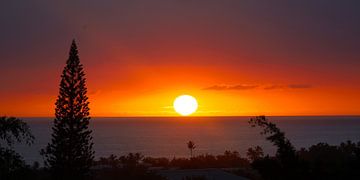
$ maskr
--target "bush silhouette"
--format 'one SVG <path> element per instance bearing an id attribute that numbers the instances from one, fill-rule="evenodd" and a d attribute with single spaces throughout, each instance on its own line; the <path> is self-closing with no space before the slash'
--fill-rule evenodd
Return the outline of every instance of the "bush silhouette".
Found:
<path id="1" fill-rule="evenodd" d="M 94 172 L 94 179 L 98 179 L 100 180 L 104 179 L 109 180 L 125 179 L 138 180 L 166 180 L 162 177 L 153 172 L 148 170 L 148 167 L 144 165 L 144 156 L 139 153 L 130 153 L 127 155 L 118 157 L 114 155 L 111 155 L 107 158 L 102 158 L 94 163 L 98 166 L 105 166 L 105 168 L 98 170 Z"/>

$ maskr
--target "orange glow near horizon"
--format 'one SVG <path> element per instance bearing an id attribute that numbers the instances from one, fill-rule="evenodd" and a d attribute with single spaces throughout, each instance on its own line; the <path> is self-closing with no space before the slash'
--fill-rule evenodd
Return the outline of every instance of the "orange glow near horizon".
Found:
<path id="1" fill-rule="evenodd" d="M 93 69 L 87 70 L 87 81 L 89 92 L 89 98 L 91 111 L 91 115 L 95 117 L 136 116 L 179 116 L 173 109 L 172 105 L 174 98 L 181 94 L 190 94 L 196 97 L 199 105 L 198 110 L 191 116 L 250 116 L 263 114 L 271 116 L 278 115 L 354 115 L 360 114 L 358 103 L 355 99 L 360 99 L 360 95 L 356 89 L 352 90 L 348 87 L 347 94 L 342 93 L 342 88 L 327 87 L 326 84 L 317 86 L 310 88 L 282 88 L 266 89 L 270 83 L 262 83 L 256 79 L 265 79 L 263 73 L 257 76 L 244 71 L 244 75 L 225 69 L 220 69 L 192 66 L 178 66 L 174 67 L 164 66 L 157 66 L 155 67 L 137 67 L 135 71 L 130 69 L 127 73 L 127 78 L 121 79 L 116 84 L 112 81 L 102 80 L 103 77 L 94 75 Z M 23 97 L 21 96 L 5 98 L 6 103 L 0 103 L 1 114 L 9 116 L 53 116 L 54 104 L 57 93 L 57 83 L 53 82 L 48 85 L 56 87 L 49 93 Z M 247 89 L 209 90 L 204 89 L 219 82 L 227 82 L 225 84 L 235 84 L 238 82 L 247 82 L 255 87 Z M 291 84 L 284 79 L 279 85 Z M 115 74 L 111 74 L 108 76 L 115 76 Z M 277 78 L 274 75 L 270 78 Z"/>

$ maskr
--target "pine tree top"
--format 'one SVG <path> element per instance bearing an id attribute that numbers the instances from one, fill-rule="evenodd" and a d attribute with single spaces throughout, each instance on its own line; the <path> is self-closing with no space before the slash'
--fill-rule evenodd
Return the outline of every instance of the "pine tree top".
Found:
<path id="1" fill-rule="evenodd" d="M 71 45 L 69 53 L 69 57 L 66 63 L 68 65 L 66 66 L 73 65 L 79 65 L 80 63 L 79 57 L 78 54 L 78 50 L 75 39 L 73 39 Z"/>
<path id="2" fill-rule="evenodd" d="M 91 131 L 88 126 L 90 118 L 89 113 L 87 90 L 85 80 L 85 73 L 79 59 L 77 47 L 75 40 L 73 40 L 70 48 L 69 57 L 66 62 L 61 78 L 59 93 L 56 103 L 55 113 L 55 117 L 51 142 L 42 152 L 45 157 L 45 163 L 53 172 L 55 177 L 59 176 L 64 177 L 84 176 L 88 173 L 94 159 L 94 155 Z"/>

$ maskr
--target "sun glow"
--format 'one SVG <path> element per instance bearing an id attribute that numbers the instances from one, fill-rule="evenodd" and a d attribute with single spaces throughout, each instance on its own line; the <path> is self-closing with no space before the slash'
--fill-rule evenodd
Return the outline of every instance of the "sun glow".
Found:
<path id="1" fill-rule="evenodd" d="M 176 98 L 173 104 L 173 106 L 176 112 L 183 116 L 187 116 L 193 113 L 197 110 L 198 106 L 198 104 L 195 98 L 189 95 L 181 95 Z"/>

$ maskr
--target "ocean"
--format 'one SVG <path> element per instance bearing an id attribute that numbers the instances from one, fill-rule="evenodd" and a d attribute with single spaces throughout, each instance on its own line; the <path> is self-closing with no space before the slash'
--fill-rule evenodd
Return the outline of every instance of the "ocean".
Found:
<path id="1" fill-rule="evenodd" d="M 274 155 L 276 149 L 260 133 L 261 129 L 257 128 L 252 128 L 248 123 L 249 117 L 132 117 L 130 118 L 121 117 L 117 118 L 92 118 L 90 127 L 93 131 L 94 147 L 96 158 L 108 156 L 112 154 L 120 156 L 132 152 L 139 152 L 146 156 L 161 157 L 189 157 L 189 152 L 186 144 L 190 139 L 196 143 L 195 155 L 210 153 L 215 155 L 224 153 L 225 150 L 237 151 L 243 156 L 245 156 L 247 149 L 258 145 L 261 146 L 266 154 Z M 360 116 L 318 116 L 314 117 L 306 116 L 293 116 L 291 117 L 268 117 L 270 121 L 275 122 L 286 134 L 296 148 L 307 147 L 320 142 L 324 142 L 335 145 L 348 140 L 356 141 L 360 141 Z M 50 140 L 51 134 L 51 129 L 53 118 L 21 118 L 28 123 L 36 139 L 34 144 L 30 147 L 23 144 L 19 144 L 15 146 L 16 151 L 20 153 L 29 164 L 35 161 L 42 163 L 43 160 L 39 153 L 40 149 L 45 147 Z"/>

